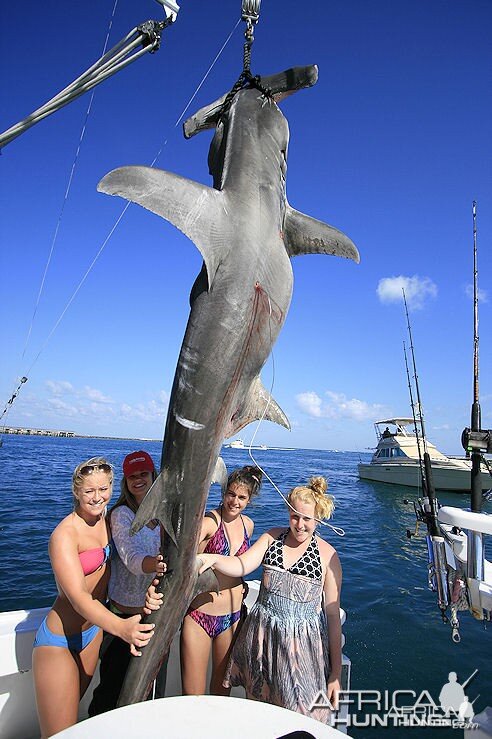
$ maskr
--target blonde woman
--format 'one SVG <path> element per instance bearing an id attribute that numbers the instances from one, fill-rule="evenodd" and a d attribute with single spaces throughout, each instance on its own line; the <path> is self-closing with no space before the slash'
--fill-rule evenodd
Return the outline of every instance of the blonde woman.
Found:
<path id="1" fill-rule="evenodd" d="M 74 510 L 59 523 L 50 537 L 49 553 L 59 595 L 37 633 L 33 653 L 33 668 L 37 706 L 42 738 L 49 737 L 76 723 L 79 703 L 90 682 L 96 667 L 103 630 L 118 636 L 128 644 L 133 655 L 140 655 L 138 648 L 145 646 L 153 634 L 153 624 L 140 624 L 141 614 L 125 620 L 110 612 L 105 606 L 109 573 L 110 537 L 105 515 L 112 492 L 113 472 L 111 465 L 102 457 L 94 457 L 78 465 L 73 474 L 72 487 Z"/>
<path id="2" fill-rule="evenodd" d="M 332 546 L 316 534 L 316 521 L 330 517 L 334 507 L 332 498 L 326 495 L 327 483 L 323 477 L 313 477 L 307 485 L 294 488 L 288 495 L 289 528 L 273 528 L 262 535 L 248 551 L 235 557 L 204 553 L 199 555 L 202 571 L 210 567 L 230 577 L 245 576 L 263 564 L 263 575 L 259 595 L 235 642 L 224 683 L 245 687 L 247 697 L 287 708 L 327 723 L 330 712 L 328 708 L 309 709 L 321 689 L 327 695 L 333 707 L 337 708 L 341 674 L 341 627 L 339 611 L 342 573 L 338 555 Z"/>

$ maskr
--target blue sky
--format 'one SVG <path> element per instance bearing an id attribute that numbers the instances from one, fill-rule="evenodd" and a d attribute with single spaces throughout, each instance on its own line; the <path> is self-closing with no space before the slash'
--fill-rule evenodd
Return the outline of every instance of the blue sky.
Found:
<path id="1" fill-rule="evenodd" d="M 491 277 L 492 201 L 491 155 L 492 7 L 490 0 L 444 1 L 337 0 L 306 4 L 285 0 L 263 0 L 252 56 L 252 72 L 266 74 L 313 62 L 320 68 L 318 85 L 288 98 L 281 106 L 291 128 L 286 192 L 292 206 L 345 231 L 360 248 L 361 265 L 327 256 L 305 256 L 294 259 L 294 295 L 287 321 L 261 378 L 291 419 L 292 433 L 264 421 L 255 439 L 268 445 L 359 450 L 374 445 L 372 421 L 393 414 L 410 414 L 402 345 L 407 336 L 400 284 L 406 285 L 428 436 L 443 451 L 460 452 L 460 433 L 469 420 L 472 397 L 472 200 L 478 202 L 482 427 L 492 427 Z M 73 293 L 122 211 L 123 201 L 96 192 L 97 183 L 110 169 L 127 164 L 150 164 L 162 146 L 156 166 L 211 185 L 206 159 L 212 133 L 205 132 L 186 142 L 176 122 L 240 16 L 240 1 L 183 2 L 176 24 L 163 33 L 163 46 L 97 88 L 66 204 L 60 214 L 89 100 L 87 94 L 6 146 L 0 159 L 2 303 L 0 377 L 2 409 L 23 374 L 29 377 L 7 417 L 6 424 L 68 429 L 83 434 L 161 438 L 175 366 L 189 312 L 188 293 L 201 264 L 198 250 L 172 226 L 137 206 L 130 206 L 51 338 L 46 341 Z M 1 32 L 1 130 L 7 129 L 69 83 L 101 55 L 115 0 L 70 3 L 30 1 L 4 6 Z M 241 71 L 244 24 L 240 24 L 191 104 L 188 115 L 230 89 Z M 142 20 L 163 17 L 159 6 L 150 0 L 118 0 L 111 31 L 110 47 Z M 45 266 L 59 219 L 58 235 L 27 346 L 23 354 Z M 252 425 L 241 434 L 248 441 L 255 429 Z"/>

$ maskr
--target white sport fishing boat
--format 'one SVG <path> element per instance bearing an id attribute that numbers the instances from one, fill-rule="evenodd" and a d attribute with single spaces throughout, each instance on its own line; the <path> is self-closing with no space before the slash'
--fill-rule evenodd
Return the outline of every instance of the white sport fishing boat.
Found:
<path id="1" fill-rule="evenodd" d="M 97 671 L 80 705 L 78 725 L 57 734 L 61 737 L 104 737 L 115 734 L 121 739 L 133 739 L 142 736 L 143 721 L 147 726 L 164 725 L 166 735 L 177 739 L 194 736 L 215 738 L 228 735 L 225 727 L 233 725 L 235 738 L 273 739 L 294 730 L 309 732 L 315 737 L 333 739 L 345 737 L 346 733 L 289 710 L 253 701 L 239 700 L 245 696 L 241 688 L 232 689 L 232 698 L 215 696 L 181 697 L 181 686 L 179 648 L 179 634 L 177 634 L 171 648 L 167 675 L 166 698 L 125 707 L 88 719 L 87 710 L 94 688 L 99 683 Z M 32 674 L 32 647 L 36 631 L 49 609 L 48 608 L 0 613 L 0 739 L 39 739 L 39 732 Z M 343 654 L 342 683 L 345 690 L 350 689 L 350 660 Z M 250 608 L 258 594 L 259 581 L 250 581 L 247 604 Z M 347 716 L 348 706 L 337 715 L 340 722 Z M 218 728 L 217 721 L 219 715 L 223 729 Z M 342 625 L 346 615 L 341 611 Z"/>
<path id="2" fill-rule="evenodd" d="M 256 445 L 250 446 L 249 444 L 245 444 L 242 439 L 238 438 L 229 443 L 224 446 L 227 448 L 233 449 L 250 450 L 248 449 L 255 450 L 266 450 L 269 448 L 265 445 Z"/>
<path id="3" fill-rule="evenodd" d="M 374 425 L 378 442 L 372 458 L 369 462 L 359 462 L 358 467 L 359 478 L 378 482 L 422 488 L 422 479 L 420 471 L 419 449 L 418 441 L 422 450 L 421 433 L 418 438 L 414 431 L 414 419 L 397 417 L 376 421 Z M 457 457 L 449 457 L 440 452 L 431 442 L 425 441 L 430 459 L 435 489 L 469 493 L 471 482 L 471 460 Z M 486 466 L 482 463 L 482 488 L 485 492 L 492 487 L 492 478 Z"/>

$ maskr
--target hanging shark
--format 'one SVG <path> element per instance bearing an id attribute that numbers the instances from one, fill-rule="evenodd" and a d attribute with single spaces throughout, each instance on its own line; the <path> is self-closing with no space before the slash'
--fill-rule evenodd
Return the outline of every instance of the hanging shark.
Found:
<path id="1" fill-rule="evenodd" d="M 190 293 L 191 310 L 174 378 L 163 443 L 160 475 L 140 506 L 133 525 L 134 532 L 156 518 L 167 533 L 164 556 L 169 568 L 158 589 L 164 594 L 163 607 L 150 618 L 156 625 L 154 638 L 140 658 L 132 658 L 118 704 L 125 705 L 143 700 L 197 589 L 196 551 L 207 497 L 214 469 L 223 441 L 260 416 L 289 428 L 287 417 L 262 384 L 259 376 L 288 313 L 294 283 L 290 257 L 311 253 L 336 255 L 359 261 L 358 251 L 352 241 L 337 229 L 291 208 L 286 197 L 286 170 L 289 128 L 277 104 L 293 92 L 316 84 L 317 66 L 298 67 L 272 76 L 255 78 L 259 84 L 229 94 L 200 110 L 183 125 L 186 138 L 208 128 L 215 128 L 208 159 L 213 188 L 163 170 L 141 166 L 122 167 L 107 174 L 98 185 L 99 191 L 131 200 L 169 221 L 194 242 L 203 257 L 203 265 Z"/>

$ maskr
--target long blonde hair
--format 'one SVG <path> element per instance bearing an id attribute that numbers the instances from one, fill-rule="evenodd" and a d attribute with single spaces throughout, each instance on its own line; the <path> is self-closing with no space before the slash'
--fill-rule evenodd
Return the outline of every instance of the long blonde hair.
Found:
<path id="1" fill-rule="evenodd" d="M 295 487 L 289 492 L 287 499 L 288 504 L 294 509 L 296 509 L 295 502 L 299 500 L 305 503 L 314 503 L 315 509 L 315 518 L 321 520 L 330 518 L 335 508 L 334 500 L 332 496 L 325 494 L 328 486 L 327 480 L 321 476 L 312 476 L 307 484 Z"/>

